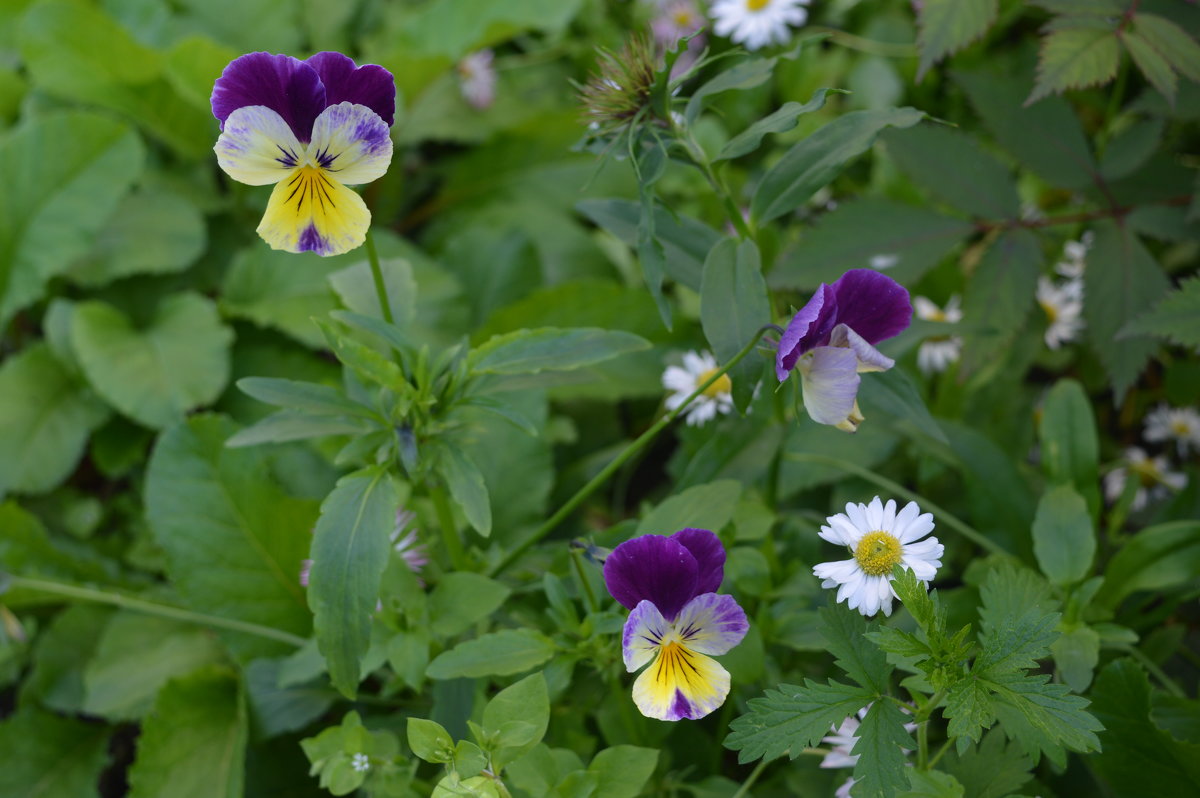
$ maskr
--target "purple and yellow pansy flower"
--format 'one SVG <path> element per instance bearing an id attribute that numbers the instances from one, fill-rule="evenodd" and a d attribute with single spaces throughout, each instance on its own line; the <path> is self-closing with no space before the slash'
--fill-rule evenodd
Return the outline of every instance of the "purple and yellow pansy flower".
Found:
<path id="1" fill-rule="evenodd" d="M 722 655 L 741 642 L 748 630 L 748 618 L 732 596 L 715 593 L 723 580 L 725 552 L 717 536 L 707 530 L 686 528 L 670 536 L 644 535 L 624 542 L 611 553 L 604 565 L 604 579 L 613 598 L 632 611 L 623 629 L 622 647 L 625 666 L 631 674 L 650 663 L 634 683 L 633 700 L 644 716 L 668 721 L 702 718 L 721 706 L 729 695 L 730 674 L 708 655 Z"/>
<path id="2" fill-rule="evenodd" d="M 257 233 L 274 249 L 336 256 L 363 244 L 370 222 L 370 213 L 361 197 L 346 186 L 368 183 L 385 174 L 392 158 L 390 131 L 395 111 L 395 86 L 392 74 L 378 65 L 357 66 L 349 57 L 335 52 L 321 52 L 304 61 L 288 56 L 257 52 L 241 56 L 230 63 L 215 83 L 210 105 L 223 130 L 214 148 L 220 166 L 231 178 L 249 185 L 275 185 Z"/>
<path id="3" fill-rule="evenodd" d="M 894 280 L 872 269 L 849 270 L 831 285 L 821 284 L 807 304 L 794 315 L 781 337 L 777 350 L 776 371 L 780 382 L 786 381 L 793 369 L 800 371 L 804 405 L 812 420 L 853 432 L 863 419 L 857 405 L 857 392 L 860 382 L 859 372 L 884 371 L 894 366 L 894 361 L 875 349 L 874 344 L 898 334 L 910 325 L 913 312 L 908 291 Z"/>

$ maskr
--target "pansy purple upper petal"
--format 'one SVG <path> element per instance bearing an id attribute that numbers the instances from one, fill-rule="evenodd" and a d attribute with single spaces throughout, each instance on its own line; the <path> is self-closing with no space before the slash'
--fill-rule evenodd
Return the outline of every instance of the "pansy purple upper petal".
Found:
<path id="1" fill-rule="evenodd" d="M 821 284 L 808 303 L 794 315 L 782 335 L 777 349 L 776 370 L 778 379 L 782 382 L 786 379 L 800 357 L 815 347 L 827 343 L 828 336 L 837 322 L 838 306 L 838 297 L 829 285 Z"/>
<path id="2" fill-rule="evenodd" d="M 357 66 L 353 60 L 338 52 L 326 51 L 315 54 L 304 62 L 315 71 L 324 87 L 326 106 L 345 102 L 366 106 L 378 114 L 390 128 L 394 124 L 396 91 L 393 73 L 378 65 Z"/>
<path id="3" fill-rule="evenodd" d="M 657 535 L 642 535 L 618 545 L 604 563 L 604 577 L 609 591 L 620 604 L 632 610 L 643 600 L 651 601 L 668 621 L 673 621 L 680 609 L 697 594 L 696 588 L 699 570 L 696 558 L 685 546 L 675 539 Z"/>
<path id="4" fill-rule="evenodd" d="M 241 56 L 226 66 L 220 78 L 216 80 L 211 98 L 212 112 L 223 126 L 228 116 L 239 108 L 250 106 L 264 106 L 273 110 L 286 121 L 298 140 L 305 143 L 310 140 L 313 122 L 327 104 L 325 90 L 316 72 L 305 63 L 286 55 L 274 55 L 264 52 L 256 52 Z"/>
<path id="5" fill-rule="evenodd" d="M 908 327 L 911 322 L 913 311 L 908 291 L 893 279 L 872 269 L 855 269 L 845 273 L 830 287 L 835 295 L 838 311 L 837 323 L 845 324 L 872 345 L 896 335 Z"/>
<path id="6" fill-rule="evenodd" d="M 726 553 L 718 537 L 708 529 L 684 528 L 670 537 L 684 546 L 693 556 L 697 562 L 698 572 L 695 594 L 714 593 L 718 590 L 723 580 L 724 567 L 726 560 Z"/>

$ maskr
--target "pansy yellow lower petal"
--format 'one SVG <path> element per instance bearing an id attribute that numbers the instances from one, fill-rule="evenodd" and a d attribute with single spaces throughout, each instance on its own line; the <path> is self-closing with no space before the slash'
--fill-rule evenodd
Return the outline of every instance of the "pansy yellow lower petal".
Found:
<path id="1" fill-rule="evenodd" d="M 293 252 L 311 251 L 324 256 L 340 254 L 361 246 L 370 223 L 370 213 L 360 196 L 331 178 L 317 167 L 303 167 L 295 170 L 292 176 L 276 185 L 257 233 L 273 248 Z"/>
<path id="2" fill-rule="evenodd" d="M 663 646 L 654 662 L 638 677 L 633 687 L 633 700 L 643 715 L 661 720 L 676 721 L 684 718 L 699 719 L 709 714 L 724 703 L 730 690 L 730 674 L 713 659 L 690 650 L 675 641 Z"/>
<path id="3" fill-rule="evenodd" d="M 314 122 L 312 139 L 308 151 L 311 161 L 325 169 L 338 181 L 347 185 L 358 185 L 376 180 L 386 172 L 390 164 L 393 150 L 389 126 L 379 115 L 365 105 L 342 102 L 325 109 Z"/>
<path id="4" fill-rule="evenodd" d="M 277 112 L 265 106 L 246 106 L 231 112 L 214 148 L 220 167 L 233 179 L 249 185 L 268 185 L 276 183 L 288 176 L 303 159 L 305 151 L 287 123 Z"/>

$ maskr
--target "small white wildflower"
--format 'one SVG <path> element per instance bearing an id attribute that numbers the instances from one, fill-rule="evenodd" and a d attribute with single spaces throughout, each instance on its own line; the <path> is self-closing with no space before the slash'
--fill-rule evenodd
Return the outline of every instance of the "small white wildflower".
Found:
<path id="1" fill-rule="evenodd" d="M 707 352 L 699 353 L 693 351 L 683 354 L 683 367 L 669 366 L 662 375 L 663 387 L 672 392 L 664 404 L 668 410 L 674 410 L 719 368 L 715 358 Z M 722 375 L 691 404 L 686 413 L 686 420 L 689 425 L 702 425 L 720 414 L 729 413 L 733 406 L 731 393 L 732 385 L 729 375 Z"/>
<path id="2" fill-rule="evenodd" d="M 352 756 L 351 765 L 354 770 L 361 773 L 366 772 L 370 767 L 369 757 L 363 753 L 357 753 Z"/>
<path id="3" fill-rule="evenodd" d="M 916 502 L 910 502 L 898 512 L 894 499 L 884 504 L 877 495 L 869 505 L 848 503 L 845 512 L 827 518 L 828 526 L 822 526 L 818 535 L 829 542 L 848 547 L 853 555 L 852 559 L 818 564 L 813 569 L 813 574 L 822 579 L 822 588 L 838 587 L 837 602 L 847 601 L 848 608 L 858 610 L 866 617 L 881 611 L 890 616 L 895 593 L 891 586 L 893 566 L 899 563 L 911 570 L 917 579 L 927 584 L 935 575 L 945 547 L 934 537 L 925 538 L 934 528 L 933 516 L 928 513 L 922 514 Z"/>
<path id="4" fill-rule="evenodd" d="M 884 270 L 891 268 L 897 264 L 900 260 L 899 255 L 892 253 L 882 253 L 871 256 L 868 263 L 871 269 Z"/>
<path id="5" fill-rule="evenodd" d="M 1046 315 L 1048 324 L 1045 334 L 1045 343 L 1051 349 L 1057 349 L 1065 343 L 1075 339 L 1084 327 L 1082 316 L 1083 304 L 1083 288 L 1082 281 L 1078 279 L 1069 280 L 1057 285 L 1043 275 L 1039 280 L 1036 298 Z"/>
<path id="6" fill-rule="evenodd" d="M 1156 501 L 1166 497 L 1172 490 L 1177 491 L 1185 487 L 1188 478 L 1183 473 L 1171 471 L 1167 460 L 1164 456 L 1149 457 L 1145 451 L 1138 447 L 1131 447 L 1125 451 L 1126 465 L 1110 471 L 1104 478 L 1104 490 L 1107 500 L 1114 504 L 1124 493 L 1127 480 L 1131 473 L 1139 482 L 1131 507 L 1135 511 L 1141 510 L 1152 500 Z"/>
<path id="7" fill-rule="evenodd" d="M 461 92 L 464 99 L 470 106 L 478 110 L 484 110 L 491 106 L 495 99 L 495 89 L 497 77 L 493 64 L 494 54 L 491 49 L 483 49 L 467 55 L 457 65 Z"/>
<path id="8" fill-rule="evenodd" d="M 807 11 L 804 7 L 811 0 L 715 0 L 710 9 L 710 15 L 715 22 L 714 31 L 718 36 L 728 36 L 733 42 L 744 45 L 748 50 L 756 50 L 774 43 L 786 44 L 792 34 L 788 26 L 802 26 L 807 19 Z"/>
<path id="9" fill-rule="evenodd" d="M 1075 279 L 1082 277 L 1086 266 L 1086 257 L 1093 239 L 1092 232 L 1086 231 L 1079 241 L 1068 241 L 1064 246 L 1062 260 L 1056 264 L 1055 271 L 1062 276 Z"/>
<path id="10" fill-rule="evenodd" d="M 1148 414 L 1145 419 L 1144 436 L 1145 440 L 1153 442 L 1174 441 L 1180 455 L 1186 457 L 1192 448 L 1200 450 L 1200 415 L 1193 407 L 1173 408 L 1161 403 L 1157 408 Z"/>
<path id="11" fill-rule="evenodd" d="M 937 336 L 926 339 L 918 349 L 918 366 L 922 372 L 927 374 L 942 372 L 959 359 L 963 342 L 960 336 Z M 937 306 L 934 302 L 923 296 L 914 297 L 913 302 L 915 313 L 919 319 L 943 323 L 958 323 L 962 318 L 959 296 L 955 295 L 948 300 L 944 309 Z"/>

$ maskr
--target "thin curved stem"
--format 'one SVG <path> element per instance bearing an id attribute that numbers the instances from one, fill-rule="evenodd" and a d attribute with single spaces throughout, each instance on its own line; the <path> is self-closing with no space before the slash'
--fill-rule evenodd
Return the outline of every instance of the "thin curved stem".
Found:
<path id="1" fill-rule="evenodd" d="M 1118 649 L 1130 655 L 1136 660 L 1160 682 L 1163 687 L 1175 697 L 1186 698 L 1186 692 L 1168 675 L 1151 659 L 1142 651 L 1134 646 L 1125 646 Z"/>
<path id="2" fill-rule="evenodd" d="M 383 319 L 390 324 L 395 324 L 378 255 L 370 230 L 368 230 L 365 237 L 365 245 L 372 275 L 376 294 L 379 300 Z"/>
<path id="3" fill-rule="evenodd" d="M 743 798 L 750 795 L 750 789 L 756 782 L 770 762 L 765 758 L 760 761 L 732 798 Z"/>

